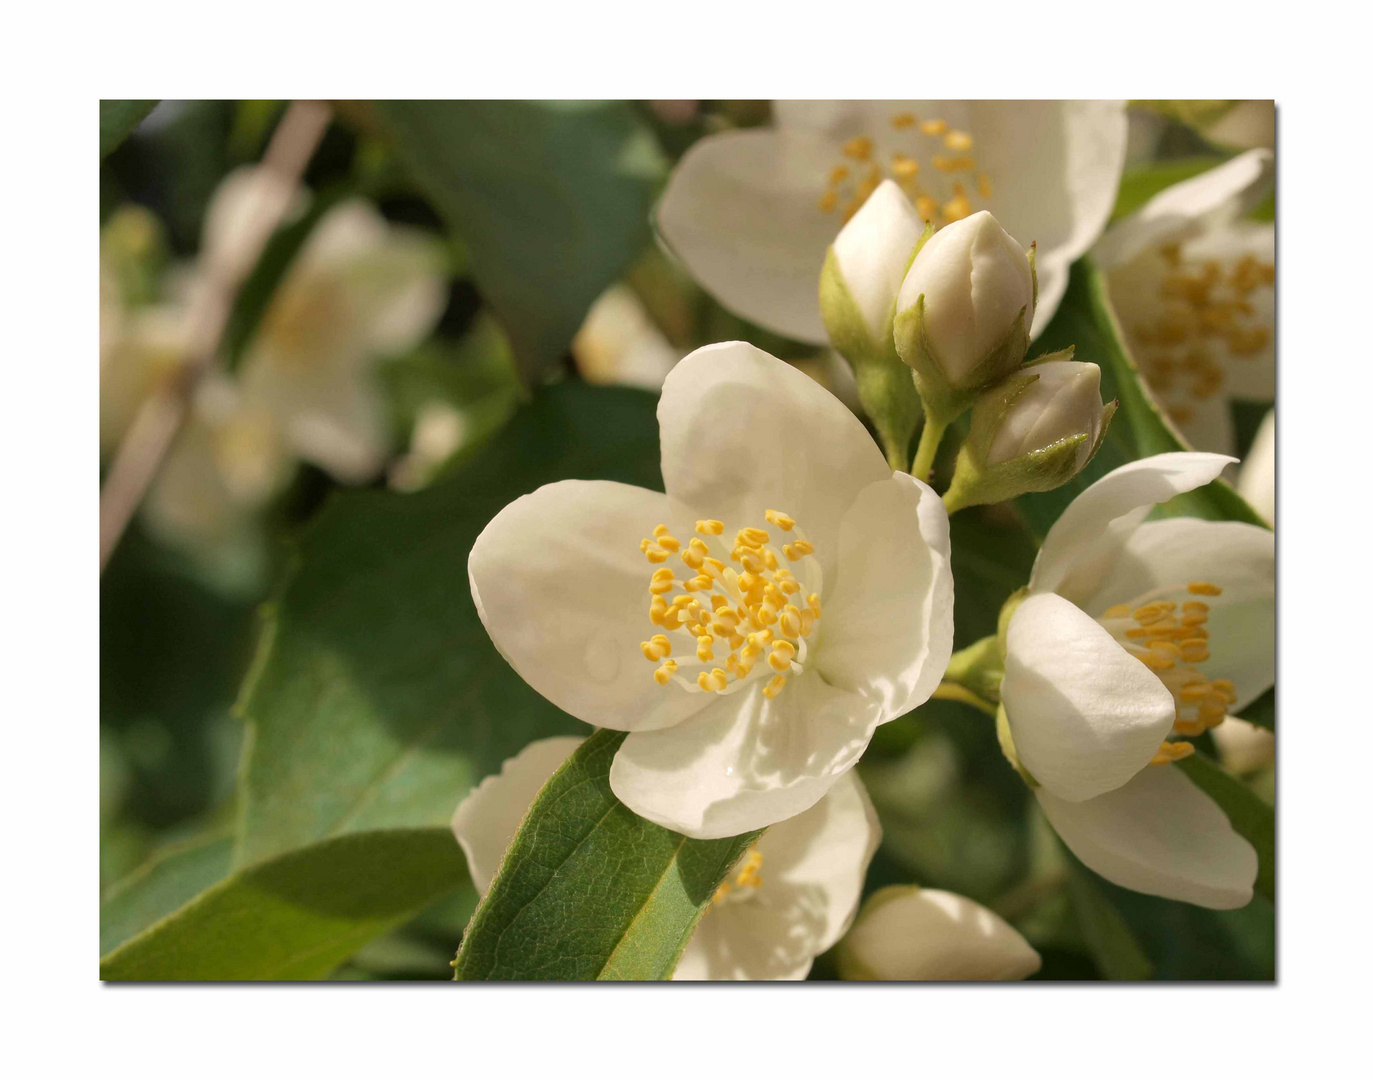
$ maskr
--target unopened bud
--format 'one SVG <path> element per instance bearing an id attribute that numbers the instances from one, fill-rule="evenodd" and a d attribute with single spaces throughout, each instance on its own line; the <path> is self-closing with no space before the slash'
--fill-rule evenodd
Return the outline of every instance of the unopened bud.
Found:
<path id="1" fill-rule="evenodd" d="M 1048 491 L 1063 484 L 1084 469 L 1100 445 L 1116 403 L 1104 406 L 1100 396 L 1100 369 L 1094 364 L 1071 361 L 1072 349 L 1024 367 L 1002 383 L 984 392 L 974 404 L 969 436 L 960 454 L 946 503 L 951 510 L 970 505 L 999 501 L 1032 491 Z"/>
<path id="2" fill-rule="evenodd" d="M 893 321 L 898 291 L 925 227 L 899 185 L 889 180 L 880 185 L 838 234 L 828 254 L 820 279 L 820 309 L 832 343 L 854 370 L 861 403 L 879 431 L 894 467 L 906 470 L 908 445 L 921 413 L 920 400 L 909 372 L 896 352 L 893 337 Z"/>
<path id="3" fill-rule="evenodd" d="M 898 294 L 894 330 L 896 348 L 902 359 L 912 368 L 928 408 L 949 418 L 963 411 L 977 391 L 1002 380 L 1019 366 L 1025 354 L 1035 302 L 1033 262 L 989 212 L 983 211 L 944 227 L 922 246 L 905 277 Z"/>

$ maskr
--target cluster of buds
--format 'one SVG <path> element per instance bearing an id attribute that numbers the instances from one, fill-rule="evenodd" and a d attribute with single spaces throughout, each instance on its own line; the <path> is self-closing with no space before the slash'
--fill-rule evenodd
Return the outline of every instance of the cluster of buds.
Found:
<path id="1" fill-rule="evenodd" d="M 1024 364 L 1037 295 L 1034 246 L 1027 253 L 986 210 L 950 224 L 936 232 L 921 220 L 901 189 L 890 181 L 880 186 L 838 235 L 828 254 L 821 278 L 821 310 L 833 344 L 854 367 L 862 400 L 895 467 L 906 468 L 911 437 L 923 411 L 926 424 L 911 472 L 925 478 L 942 435 L 950 423 L 972 408 L 971 427 L 945 500 L 951 510 L 1058 487 L 1083 469 L 1100 445 L 1115 405 L 1104 407 L 1100 397 L 1100 372 L 1096 365 L 1072 361 L 1072 349 Z"/>

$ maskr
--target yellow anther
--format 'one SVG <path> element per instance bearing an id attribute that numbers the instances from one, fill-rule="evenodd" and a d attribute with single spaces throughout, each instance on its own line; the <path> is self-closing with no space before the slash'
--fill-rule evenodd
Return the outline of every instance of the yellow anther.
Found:
<path id="1" fill-rule="evenodd" d="M 866 161 L 870 158 L 873 148 L 873 140 L 867 136 L 860 135 L 848 140 L 842 147 L 842 151 L 845 156 L 858 161 Z"/>
<path id="2" fill-rule="evenodd" d="M 1209 684 L 1203 683 L 1184 685 L 1178 692 L 1178 699 L 1185 704 L 1197 704 L 1202 702 L 1210 696 Z"/>
<path id="3" fill-rule="evenodd" d="M 704 572 L 716 577 L 722 576 L 726 567 L 724 562 L 711 556 L 708 556 L 703 559 L 703 568 Z"/>
<path id="4" fill-rule="evenodd" d="M 790 669 L 791 659 L 788 657 L 775 651 L 769 654 L 768 661 L 769 666 L 775 671 L 780 672 L 784 672 Z"/>
<path id="5" fill-rule="evenodd" d="M 955 184 L 953 197 L 942 206 L 943 215 L 952 222 L 968 217 L 972 212 L 972 206 L 961 184 Z"/>
<path id="6" fill-rule="evenodd" d="M 653 535 L 659 546 L 670 552 L 674 552 L 678 550 L 680 546 L 680 542 L 673 536 L 666 525 L 660 524 L 654 530 Z"/>
<path id="7" fill-rule="evenodd" d="M 674 607 L 669 609 L 657 620 L 657 624 L 670 631 L 678 630 L 682 624 L 682 620 L 679 608 Z"/>
<path id="8" fill-rule="evenodd" d="M 671 591 L 674 586 L 674 574 L 669 568 L 662 568 L 654 572 L 649 587 L 649 592 L 656 594 L 662 594 Z"/>
<path id="9" fill-rule="evenodd" d="M 663 535 L 668 535 L 672 532 L 667 525 L 661 523 L 655 527 L 652 534 L 655 540 L 660 539 Z"/>
<path id="10" fill-rule="evenodd" d="M 748 639 L 751 645 L 755 647 L 762 647 L 768 645 L 774 638 L 774 633 L 772 629 L 765 627 L 748 635 Z"/>
<path id="11" fill-rule="evenodd" d="M 1206 640 L 1198 638 L 1190 638 L 1182 641 L 1180 647 L 1183 660 L 1191 664 L 1203 662 L 1210 658 L 1210 654 Z"/>
<path id="12" fill-rule="evenodd" d="M 711 519 L 705 519 L 696 521 L 695 531 L 703 535 L 721 536 L 724 530 L 724 525 L 722 521 Z"/>
<path id="13" fill-rule="evenodd" d="M 797 649 L 791 642 L 783 640 L 775 640 L 771 645 L 772 655 L 781 655 L 790 662 L 796 655 Z"/>
<path id="14" fill-rule="evenodd" d="M 714 659 L 713 648 L 712 650 L 713 638 L 708 635 L 703 635 L 697 638 L 697 644 L 696 655 L 699 661 L 706 662 Z"/>
<path id="15" fill-rule="evenodd" d="M 1179 742 L 1172 742 L 1165 741 L 1151 760 L 1152 765 L 1166 765 L 1190 756 L 1195 750 L 1193 743 Z"/>
<path id="16" fill-rule="evenodd" d="M 834 212 L 838 205 L 838 198 L 837 193 L 833 190 L 827 190 L 817 199 L 817 208 L 823 213 L 829 214 Z"/>
<path id="17" fill-rule="evenodd" d="M 1170 670 L 1175 667 L 1175 662 L 1172 658 L 1164 657 L 1150 652 L 1138 657 L 1144 665 L 1153 671 L 1157 672 Z"/>
<path id="18" fill-rule="evenodd" d="M 787 677 L 779 673 L 773 677 L 765 687 L 763 691 L 765 697 L 771 700 L 776 697 L 786 685 Z"/>
<path id="19" fill-rule="evenodd" d="M 697 679 L 698 686 L 703 690 L 711 692 L 718 692 L 725 689 L 728 683 L 728 677 L 726 672 L 720 668 L 715 668 L 708 672 L 702 672 L 698 674 Z"/>
<path id="20" fill-rule="evenodd" d="M 736 538 L 736 546 L 752 549 L 758 549 L 764 546 L 769 540 L 769 535 L 766 530 L 752 527 L 748 527 L 738 531 Z"/>
<path id="21" fill-rule="evenodd" d="M 801 618 L 801 636 L 804 638 L 809 636 L 814 627 L 816 617 L 810 610 L 802 611 Z"/>
<path id="22" fill-rule="evenodd" d="M 1123 604 L 1118 604 L 1107 609 L 1103 614 L 1102 618 L 1107 619 L 1123 619 L 1131 617 L 1132 610 L 1129 605 Z"/>
<path id="23" fill-rule="evenodd" d="M 779 630 L 787 637 L 795 639 L 801 636 L 802 623 L 800 610 L 793 605 L 787 604 L 779 617 Z"/>
<path id="24" fill-rule="evenodd" d="M 656 683 L 662 686 L 666 686 L 671 680 L 678 668 L 677 662 L 670 659 L 656 669 L 653 676 Z"/>
<path id="25" fill-rule="evenodd" d="M 975 168 L 975 163 L 973 158 L 965 156 L 952 157 L 937 155 L 931 160 L 935 168 L 944 173 L 953 173 L 971 171 Z"/>
<path id="26" fill-rule="evenodd" d="M 1163 604 L 1158 602 L 1144 605 L 1133 610 L 1131 614 L 1133 619 L 1142 626 L 1151 626 L 1164 620 L 1170 615 L 1169 609 Z"/>
<path id="27" fill-rule="evenodd" d="M 669 557 L 669 553 L 661 548 L 656 546 L 651 546 L 645 552 L 646 557 L 650 563 L 655 564 L 666 562 Z"/>
<path id="28" fill-rule="evenodd" d="M 767 509 L 764 515 L 767 521 L 777 528 L 783 531 L 791 531 L 795 526 L 795 520 L 789 515 L 781 511 L 771 509 Z"/>
<path id="29" fill-rule="evenodd" d="M 756 609 L 755 614 L 757 619 L 765 628 L 770 627 L 778 621 L 778 612 L 776 608 L 766 603 L 761 605 Z"/>
<path id="30" fill-rule="evenodd" d="M 900 182 L 912 181 L 918 176 L 920 168 L 919 162 L 908 156 L 899 153 L 893 155 L 891 166 L 892 176 Z"/>
<path id="31" fill-rule="evenodd" d="M 922 194 L 915 199 L 915 207 L 919 217 L 923 222 L 932 223 L 939 217 L 939 204 L 932 196 Z"/>
<path id="32" fill-rule="evenodd" d="M 1226 717 L 1226 707 L 1222 706 L 1204 704 L 1198 708 L 1198 720 L 1208 727 L 1218 726 Z"/>
<path id="33" fill-rule="evenodd" d="M 750 573 L 756 575 L 761 574 L 765 569 L 765 564 L 763 559 L 757 552 L 750 550 L 745 550 L 740 553 L 739 560 L 744 569 Z"/>
<path id="34" fill-rule="evenodd" d="M 1189 593 L 1196 595 L 1212 596 L 1213 597 L 1221 595 L 1222 591 L 1220 587 L 1208 582 L 1199 581 L 1189 582 L 1187 588 Z"/>
<path id="35" fill-rule="evenodd" d="M 683 609 L 695 603 L 700 603 L 695 598 L 685 595 L 679 595 L 671 601 L 671 606 L 678 609 Z"/>
<path id="36" fill-rule="evenodd" d="M 916 122 L 916 118 L 914 114 L 909 112 L 894 114 L 891 118 L 892 127 L 899 130 L 912 127 Z"/>
<path id="37" fill-rule="evenodd" d="M 1151 641 L 1148 647 L 1152 653 L 1165 659 L 1174 660 L 1180 659 L 1182 654 L 1180 646 L 1171 641 L 1157 641 Z"/>
<path id="38" fill-rule="evenodd" d="M 797 540 L 790 544 L 784 546 L 784 552 L 789 560 L 796 561 L 814 552 L 814 547 L 808 541 L 802 540 Z"/>
<path id="39" fill-rule="evenodd" d="M 771 547 L 766 547 L 762 549 L 765 568 L 770 571 L 777 571 L 779 568 L 779 560 L 776 551 Z"/>
<path id="40" fill-rule="evenodd" d="M 976 188 L 981 198 L 989 200 L 992 196 L 992 188 L 990 179 L 987 173 L 979 173 L 976 178 Z"/>
<path id="41" fill-rule="evenodd" d="M 788 580 L 780 583 L 780 587 L 783 593 L 790 596 L 800 592 L 801 588 L 800 583 L 794 580 Z"/>
<path id="42" fill-rule="evenodd" d="M 713 578 L 708 574 L 703 573 L 692 579 L 692 583 L 699 590 L 707 590 L 711 589 L 714 583 Z"/>
<path id="43" fill-rule="evenodd" d="M 944 134 L 948 129 L 948 124 L 942 119 L 937 118 L 920 122 L 919 128 L 922 133 L 929 136 L 938 136 Z"/>
<path id="44" fill-rule="evenodd" d="M 943 140 L 945 147 L 950 150 L 961 153 L 972 149 L 973 141 L 971 134 L 957 130 L 951 130 L 946 133 Z"/>
<path id="45" fill-rule="evenodd" d="M 1228 704 L 1234 703 L 1238 700 L 1235 685 L 1230 679 L 1220 678 L 1212 681 L 1211 685 L 1211 689 L 1215 692 L 1223 696 Z"/>

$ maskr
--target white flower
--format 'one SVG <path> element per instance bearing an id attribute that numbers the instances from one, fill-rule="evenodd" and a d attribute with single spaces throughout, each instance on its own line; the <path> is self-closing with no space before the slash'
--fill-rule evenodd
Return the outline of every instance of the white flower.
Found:
<path id="1" fill-rule="evenodd" d="M 896 302 L 897 313 L 907 312 L 923 296 L 923 331 L 946 380 L 953 387 L 965 389 L 981 364 L 1008 335 L 1022 311 L 1028 323 L 1034 310 L 1032 274 L 1027 254 L 988 211 L 981 211 L 942 229 L 925 243 L 905 276 Z M 1014 367 L 1022 358 L 1020 353 L 1010 360 Z"/>
<path id="2" fill-rule="evenodd" d="M 828 249 L 840 228 L 889 177 L 911 198 L 920 217 L 939 226 L 989 208 L 1025 248 L 1037 241 L 1040 300 L 1032 333 L 1038 333 L 1057 309 L 1072 261 L 1090 246 L 1105 224 L 1115 199 L 1126 143 L 1125 107 L 1116 102 L 949 101 L 777 101 L 773 105 L 774 127 L 718 133 L 696 142 L 676 167 L 657 211 L 657 225 L 664 240 L 710 294 L 735 313 L 773 331 L 807 342 L 826 342 L 817 302 L 817 280 Z"/>
<path id="3" fill-rule="evenodd" d="M 1192 744 L 1165 739 L 1200 734 L 1262 694 L 1274 680 L 1274 534 L 1257 526 L 1176 517 L 1144 523 L 1151 506 L 1216 478 L 1229 459 L 1210 454 L 1174 452 L 1121 466 L 1076 497 L 1047 535 L 1031 576 L 1030 590 L 1009 621 L 1002 701 L 1019 763 L 1036 782 L 1035 795 L 1061 838 L 1086 865 L 1123 887 L 1215 908 L 1240 907 L 1250 900 L 1257 867 L 1255 851 L 1232 829 L 1226 814 L 1171 763 L 1192 751 Z"/>
<path id="4" fill-rule="evenodd" d="M 579 372 L 585 380 L 594 384 L 622 384 L 658 392 L 673 365 L 684 355 L 665 336 L 633 289 L 621 283 L 607 288 L 592 306 L 570 347 Z"/>
<path id="5" fill-rule="evenodd" d="M 817 804 L 797 816 L 772 826 L 745 854 L 723 882 L 680 959 L 673 978 L 697 980 L 797 980 L 805 978 L 815 957 L 832 946 L 845 933 L 857 908 L 867 867 L 880 840 L 880 827 L 865 790 L 854 772 L 842 777 Z M 504 764 L 500 774 L 486 778 L 457 808 L 452 823 L 478 893 L 486 893 L 506 850 L 538 791 L 583 740 L 571 736 L 537 740 Z"/>
<path id="6" fill-rule="evenodd" d="M 885 180 L 840 231 L 832 244 L 839 272 L 873 345 L 880 351 L 890 343 L 895 302 L 914 249 L 925 227 L 901 188 L 895 181 Z"/>
<path id="7" fill-rule="evenodd" d="M 282 280 L 242 360 L 239 375 L 244 397 L 276 418 L 294 452 L 345 482 L 365 481 L 377 473 L 389 449 L 385 408 L 374 370 L 377 362 L 412 348 L 433 330 L 448 297 L 436 242 L 419 231 L 388 223 L 369 202 L 352 198 L 329 209 L 310 234 Z M 231 224 L 244 213 L 233 202 L 254 197 L 255 187 L 239 178 L 221 188 L 207 222 L 206 245 L 220 251 L 230 245 Z"/>
<path id="8" fill-rule="evenodd" d="M 1275 482 L 1276 464 L 1276 431 L 1275 414 L 1272 409 L 1265 417 L 1260 426 L 1241 466 L 1237 482 L 1237 489 L 1263 519 L 1272 526 L 1276 520 L 1276 486 Z"/>
<path id="9" fill-rule="evenodd" d="M 479 536 L 468 559 L 471 588 L 480 616 L 498 649 L 525 681 L 564 711 L 597 726 L 632 732 L 618 752 L 609 778 L 616 795 L 639 815 L 695 838 L 729 837 L 796 815 L 814 804 L 862 754 L 875 727 L 925 702 L 941 679 L 952 646 L 952 601 L 947 516 L 935 492 L 905 473 L 893 473 L 861 423 L 841 403 L 796 369 L 747 344 L 734 341 L 698 349 L 668 375 L 658 407 L 665 495 L 618 483 L 569 480 L 546 486 L 506 507 Z"/>
<path id="10" fill-rule="evenodd" d="M 1087 436 L 1077 449 L 1074 472 L 1080 471 L 1091 456 L 1101 433 L 1104 409 L 1100 394 L 1100 370 L 1096 364 L 1064 360 L 1052 360 L 1022 368 L 1022 373 L 1039 376 L 1013 403 L 1003 416 L 988 453 L 988 464 L 1000 464 L 1078 435 Z"/>
<path id="11" fill-rule="evenodd" d="M 839 968 L 846 979 L 893 981 L 990 981 L 1023 979 L 1039 970 L 1040 956 L 1018 932 L 997 915 L 973 901 L 957 894 L 914 886 L 888 886 L 872 895 L 839 948 Z"/>
<path id="12" fill-rule="evenodd" d="M 1229 453 L 1236 449 L 1229 400 L 1273 401 L 1275 390 L 1275 269 L 1273 224 L 1244 219 L 1244 212 L 1271 187 L 1272 153 L 1254 149 L 1198 176 L 1168 188 L 1107 232 L 1093 252 L 1106 274 L 1109 293 L 1129 347 L 1153 393 L 1193 447 Z"/>

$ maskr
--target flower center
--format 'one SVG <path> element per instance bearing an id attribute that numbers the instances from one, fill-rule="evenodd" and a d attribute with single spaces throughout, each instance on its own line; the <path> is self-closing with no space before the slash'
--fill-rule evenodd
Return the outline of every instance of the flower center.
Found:
<path id="1" fill-rule="evenodd" d="M 813 548 L 790 515 L 771 509 L 765 512 L 766 523 L 779 533 L 795 535 L 775 548 L 770 528 L 748 527 L 737 530 L 732 547 L 725 547 L 723 522 L 711 519 L 696 521 L 696 534 L 685 547 L 662 523 L 639 546 L 651 564 L 663 564 L 676 554 L 687 570 L 680 579 L 671 567 L 659 565 L 649 580 L 649 620 L 662 630 L 640 645 L 645 658 L 657 665 L 652 677 L 662 686 L 674 682 L 692 692 L 734 693 L 747 683 L 758 665 L 758 678 L 772 674 L 762 693 L 771 700 L 784 688 L 789 674 L 801 674 L 807 657 L 807 641 L 821 618 L 822 573 Z M 787 564 L 799 564 L 800 581 Z M 717 649 L 726 654 L 724 661 L 717 660 Z"/>
<path id="2" fill-rule="evenodd" d="M 912 113 L 897 113 L 890 118 L 892 133 L 884 137 L 882 151 L 873 136 L 859 135 L 843 143 L 841 160 L 831 169 L 825 188 L 818 201 L 818 209 L 825 214 L 839 212 L 846 223 L 885 179 L 895 180 L 912 201 L 921 219 L 938 228 L 974 213 L 972 198 L 990 199 L 992 192 L 989 174 L 980 170 L 972 153 L 974 140 L 969 133 L 951 128 L 947 122 L 939 118 L 920 120 Z"/>
<path id="3" fill-rule="evenodd" d="M 717 904 L 727 900 L 734 902 L 750 899 L 762 885 L 761 869 L 763 862 L 763 855 L 755 848 L 751 848 L 741 859 L 732 878 L 722 882 L 713 895 L 712 904 Z"/>
<path id="4" fill-rule="evenodd" d="M 1208 621 L 1210 608 L 1201 597 L 1218 597 L 1222 588 L 1209 582 L 1195 581 L 1183 586 L 1167 586 L 1108 609 L 1098 621 L 1133 655 L 1139 659 L 1164 683 L 1174 697 L 1176 712 L 1171 736 L 1194 737 L 1220 724 L 1237 698 L 1234 684 L 1227 678 L 1210 679 L 1196 666 L 1210 660 Z M 1150 764 L 1168 764 L 1193 754 L 1194 743 L 1164 741 Z"/>
<path id="5" fill-rule="evenodd" d="M 1159 284 L 1157 296 L 1163 307 L 1153 319 L 1135 322 L 1127 332 L 1148 382 L 1166 402 L 1167 410 L 1178 423 L 1189 423 L 1196 414 L 1195 403 L 1217 395 L 1225 385 L 1227 363 L 1253 361 L 1272 341 L 1272 329 L 1257 315 L 1253 301 L 1256 290 L 1267 289 L 1272 295 L 1276 268 L 1248 253 L 1227 263 L 1217 260 L 1185 260 L 1179 243 L 1171 243 L 1156 250 L 1167 269 Z"/>

